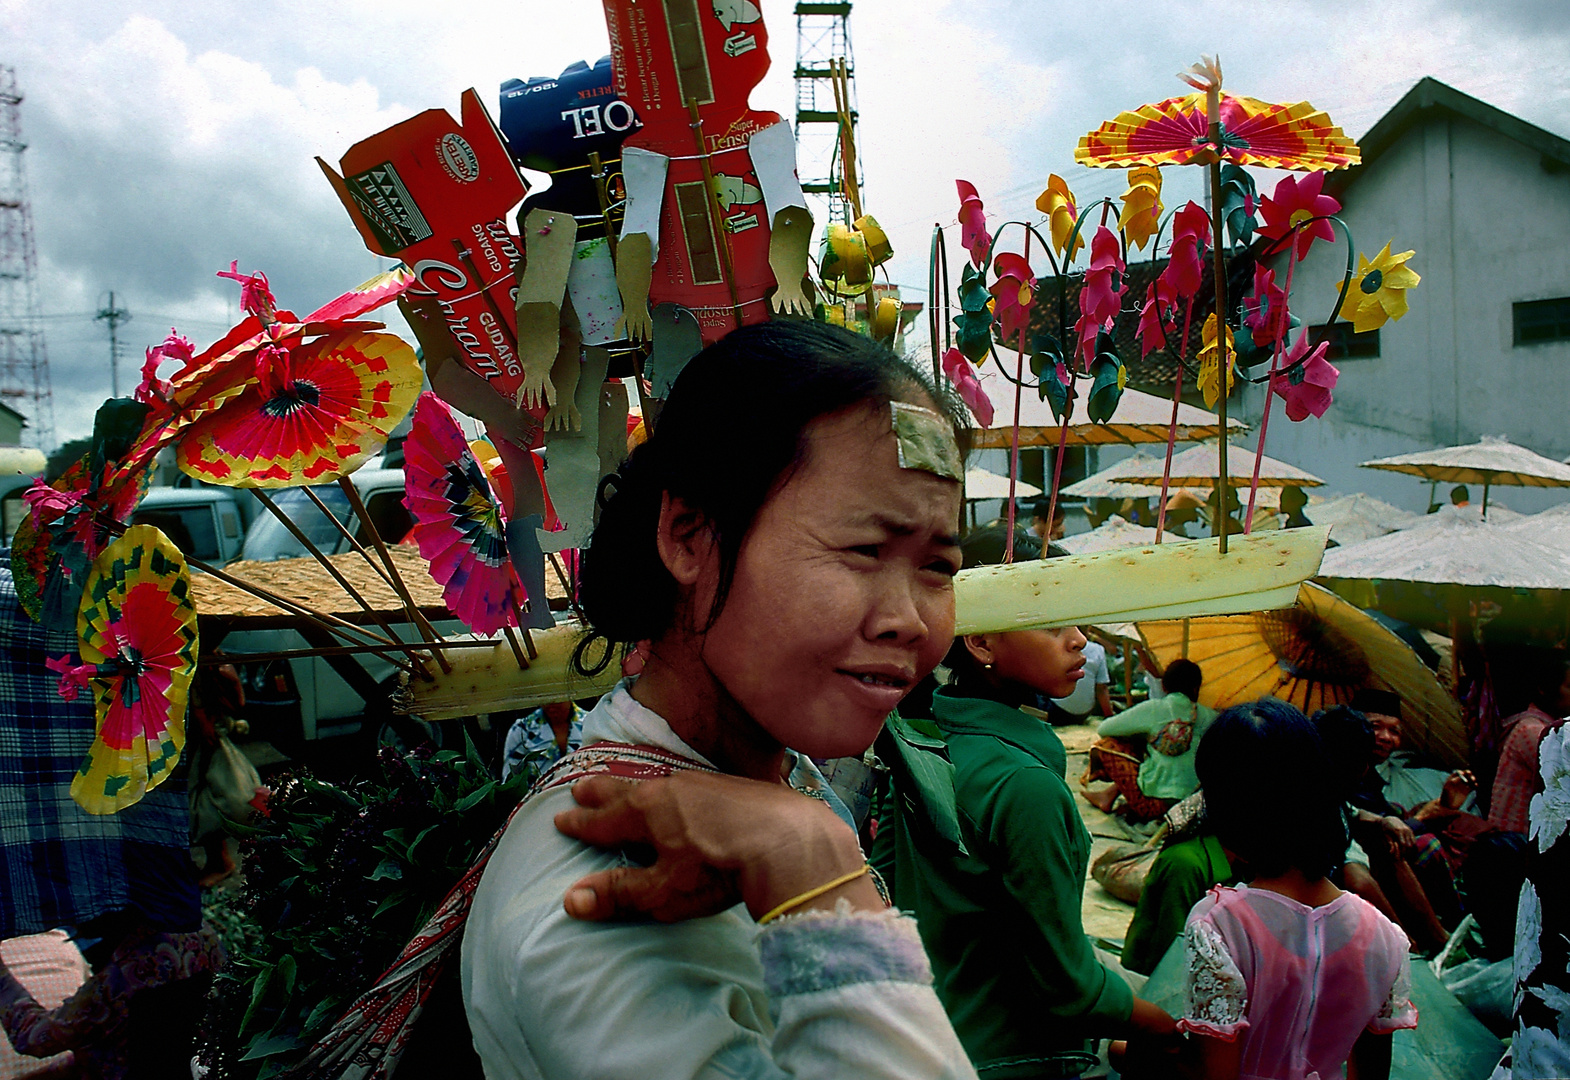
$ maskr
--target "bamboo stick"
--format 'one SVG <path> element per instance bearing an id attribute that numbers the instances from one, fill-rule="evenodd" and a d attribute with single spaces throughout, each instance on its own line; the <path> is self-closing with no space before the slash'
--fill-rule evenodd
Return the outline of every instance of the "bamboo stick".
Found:
<path id="1" fill-rule="evenodd" d="M 723 217 L 720 211 L 709 151 L 705 143 L 697 98 L 691 97 L 687 102 L 693 132 L 704 179 L 707 204 L 717 249 L 720 256 L 727 287 L 730 296 L 736 327 L 740 328 L 743 320 L 730 248 L 725 234 Z"/>
<path id="2" fill-rule="evenodd" d="M 377 647 L 366 645 L 347 645 L 312 649 L 284 650 L 260 653 L 226 653 L 220 650 L 197 660 L 200 665 L 213 665 L 227 663 L 247 663 L 310 658 L 329 655 L 352 655 L 374 652 Z M 498 638 L 474 640 L 446 640 L 442 648 L 493 648 L 501 642 Z"/>
<path id="3" fill-rule="evenodd" d="M 348 477 L 339 477 L 339 485 L 345 493 L 351 507 L 362 522 L 379 556 L 391 577 L 392 586 L 402 601 L 425 641 L 434 645 L 442 640 L 419 609 L 401 576 L 384 542 L 369 515 L 358 491 Z M 440 649 L 433 649 L 434 654 L 444 673 L 451 673 L 450 665 Z"/>
<path id="4" fill-rule="evenodd" d="M 364 559 L 369 567 L 392 589 L 392 583 L 387 573 L 371 555 L 369 551 L 354 537 L 352 532 L 314 492 L 309 485 L 301 488 L 324 515 L 330 520 L 340 533 Z"/>

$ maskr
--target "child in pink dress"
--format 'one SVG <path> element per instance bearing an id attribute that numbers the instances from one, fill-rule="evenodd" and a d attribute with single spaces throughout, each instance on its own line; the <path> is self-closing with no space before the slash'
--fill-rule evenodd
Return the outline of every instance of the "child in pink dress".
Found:
<path id="1" fill-rule="evenodd" d="M 1317 731 L 1302 713 L 1289 704 L 1270 698 L 1226 710 L 1203 736 L 1195 765 L 1206 795 L 1206 816 L 1222 844 L 1251 867 L 1252 884 L 1215 888 L 1191 910 L 1186 930 L 1187 976 L 1185 1009 L 1177 1027 L 1194 1038 L 1208 1080 L 1385 1080 L 1389 1072 L 1392 1031 L 1417 1026 L 1417 1013 L 1411 1002 L 1407 936 L 1366 901 L 1333 885 L 1327 876 L 1344 856 L 1347 833 Z"/>

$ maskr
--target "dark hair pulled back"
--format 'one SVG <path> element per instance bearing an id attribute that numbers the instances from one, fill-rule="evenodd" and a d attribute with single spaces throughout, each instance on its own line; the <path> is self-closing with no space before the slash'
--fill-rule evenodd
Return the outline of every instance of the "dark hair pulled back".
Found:
<path id="1" fill-rule="evenodd" d="M 1348 842 L 1340 789 L 1318 731 L 1301 711 L 1285 701 L 1269 697 L 1225 709 L 1203 734 L 1194 764 L 1205 795 L 1206 819 L 1221 843 L 1248 862 L 1256 876 L 1274 877 L 1294 866 L 1310 879 L 1326 876 L 1343 863 Z"/>
<path id="2" fill-rule="evenodd" d="M 861 405 L 887 405 L 891 400 L 911 399 L 933 406 L 953 424 L 962 452 L 968 447 L 968 421 L 959 404 L 886 347 L 841 328 L 803 320 L 781 320 L 740 328 L 698 353 L 680 373 L 650 435 L 598 489 L 599 519 L 583 555 L 576 609 L 590 630 L 573 654 L 573 667 L 586 676 L 604 669 L 618 648 L 663 635 L 673 624 L 679 601 L 678 588 L 658 553 L 657 532 L 663 494 L 668 492 L 702 514 L 715 531 L 720 560 L 718 590 L 709 618 L 711 626 L 725 603 L 743 540 L 766 501 L 802 460 L 806 429 L 815 419 Z M 594 643 L 603 642 L 603 652 L 590 661 Z"/>

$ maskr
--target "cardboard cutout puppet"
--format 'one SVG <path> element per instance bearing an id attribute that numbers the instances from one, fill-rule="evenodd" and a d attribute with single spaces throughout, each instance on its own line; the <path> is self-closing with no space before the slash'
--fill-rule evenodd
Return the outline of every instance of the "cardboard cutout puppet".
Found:
<path id="1" fill-rule="evenodd" d="M 427 371 L 439 396 L 460 410 L 483 421 L 511 477 L 512 504 L 505 507 L 512 522 L 533 518 L 554 526 L 539 460 L 530 450 L 543 444 L 544 402 L 529 406 L 521 401 L 525 370 L 518 354 L 515 273 L 522 254 L 518 239 L 507 229 L 506 216 L 528 192 L 476 91 L 469 89 L 461 97 L 461 125 L 442 109 L 428 110 L 352 146 L 339 161 L 343 176 L 317 158 L 370 251 L 406 262 L 417 279 L 400 305 L 421 343 Z M 553 625 L 542 591 L 531 590 L 531 626 Z M 534 554 L 538 566 L 518 566 L 520 579 L 543 581 L 543 555 Z"/>
<path id="2" fill-rule="evenodd" d="M 602 0 L 609 30 L 617 93 L 634 108 L 643 125 L 622 144 L 622 164 L 627 200 L 617 256 L 617 279 L 624 307 L 626 336 L 660 345 L 661 328 L 681 330 L 684 310 L 697 320 L 701 344 L 711 343 L 736 327 L 761 322 L 773 311 L 809 316 L 812 308 L 802 288 L 812 223 L 795 169 L 794 137 L 778 113 L 750 110 L 747 97 L 768 70 L 767 35 L 758 4 L 743 0 Z M 685 362 L 688 345 L 658 350 L 676 362 Z M 675 373 L 655 372 L 649 375 L 666 383 Z"/>
<path id="3" fill-rule="evenodd" d="M 524 370 L 523 400 L 532 407 L 543 398 L 551 407 L 544 420 L 547 430 L 579 430 L 583 419 L 574 411 L 574 390 L 580 376 L 577 344 L 588 348 L 614 345 L 621 338 L 616 329 L 623 315 L 615 280 L 612 238 L 607 235 L 607 221 L 621 216 L 608 208 L 621 202 L 620 149 L 623 138 L 640 124 L 631 106 L 614 94 L 610 57 L 604 57 L 592 67 L 579 60 L 557 76 L 510 80 L 501 86 L 501 127 L 515 163 L 550 174 L 551 186 L 528 196 L 519 212 L 519 231 L 525 242 L 526 260 L 517 298 L 520 355 Z"/>

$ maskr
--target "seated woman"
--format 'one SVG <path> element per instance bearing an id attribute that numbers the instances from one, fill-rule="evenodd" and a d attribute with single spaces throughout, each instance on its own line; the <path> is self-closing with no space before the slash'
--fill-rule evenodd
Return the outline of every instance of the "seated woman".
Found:
<path id="1" fill-rule="evenodd" d="M 1121 960 L 1125 969 L 1147 975 L 1151 974 L 1183 931 L 1189 911 L 1213 886 L 1235 884 L 1244 868 L 1234 854 L 1226 850 L 1214 835 L 1207 833 L 1164 846 L 1149 868 L 1130 924 L 1125 936 Z"/>
<path id="2" fill-rule="evenodd" d="M 1285 1080 L 1351 1075 L 1361 1080 L 1381 1080 L 1389 1074 L 1392 1031 L 1418 1024 L 1411 1002 L 1406 936 L 1372 906 L 1329 881 L 1329 875 L 1341 862 L 1347 840 L 1338 789 L 1316 728 L 1295 707 L 1270 697 L 1223 711 L 1201 745 L 1196 765 L 1206 793 L 1207 819 L 1224 845 L 1247 860 L 1253 875 L 1250 884 L 1216 888 L 1191 911 L 1185 936 L 1188 959 L 1187 999 L 1179 1027 L 1194 1038 L 1204 1077 L 1215 1080 L 1243 1077 Z"/>
<path id="3" fill-rule="evenodd" d="M 1170 1036 L 1172 1019 L 1158 1007 L 1135 998 L 1125 980 L 1099 962 L 1081 925 L 1081 903 L 1091 843 L 1065 779 L 1066 751 L 1050 724 L 1018 708 L 1041 694 L 1064 697 L 1082 675 L 1084 635 L 1072 628 L 973 635 L 955 641 L 947 662 L 954 676 L 932 699 L 932 711 L 952 768 L 942 790 L 896 791 L 901 841 L 896 855 L 901 904 L 914 909 L 946 1009 L 979 1074 L 992 1078 L 1073 1077 L 1096 1062 L 1091 1037 Z M 937 796 L 946 794 L 957 836 L 943 845 L 941 821 L 906 820 L 906 815 L 928 813 Z"/>
<path id="4" fill-rule="evenodd" d="M 1098 774 L 1114 782 L 1112 788 L 1085 796 L 1100 809 L 1109 813 L 1119 794 L 1126 800 L 1127 816 L 1134 821 L 1149 821 L 1162 815 L 1170 806 L 1193 793 L 1199 786 L 1194 770 L 1195 753 L 1201 737 L 1217 712 L 1196 702 L 1203 678 L 1201 667 L 1187 659 L 1175 659 L 1167 667 L 1160 680 L 1166 695 L 1158 699 L 1146 701 L 1101 722 L 1098 729 L 1099 740 L 1091 752 L 1092 779 Z"/>
<path id="5" fill-rule="evenodd" d="M 1501 722 L 1500 756 L 1490 792 L 1488 821 L 1499 829 L 1526 835 L 1529 825 L 1529 807 L 1532 796 L 1542 790 L 1538 750 L 1545 733 L 1561 725 L 1570 713 L 1570 655 L 1563 651 L 1520 646 L 1496 679 L 1502 704 L 1509 701 L 1518 710 Z"/>
<path id="6" fill-rule="evenodd" d="M 483 871 L 462 936 L 460 980 L 474 1044 L 491 1078 L 975 1076 L 933 990 L 915 924 L 884 905 L 849 825 L 835 815 L 809 758 L 862 754 L 898 701 L 940 661 L 953 635 L 962 417 L 889 350 L 832 326 L 785 320 L 740 329 L 697 355 L 680 375 L 651 436 L 603 486 L 601 516 L 582 565 L 579 599 L 592 634 L 575 661 L 585 666 L 593 641 L 611 651 L 646 643 L 643 673 L 619 685 L 583 718 L 584 748 L 560 762 L 512 818 Z"/>

